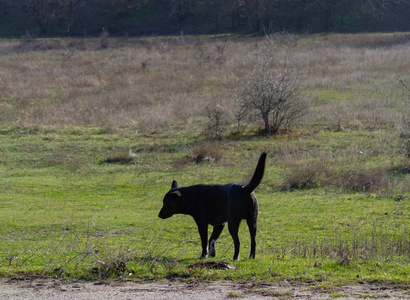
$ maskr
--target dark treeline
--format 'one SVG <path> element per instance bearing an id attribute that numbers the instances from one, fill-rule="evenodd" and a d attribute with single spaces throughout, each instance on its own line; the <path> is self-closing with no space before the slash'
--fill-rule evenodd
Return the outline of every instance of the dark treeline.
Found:
<path id="1" fill-rule="evenodd" d="M 408 31 L 410 27 L 410 0 L 205 0 L 88 0 L 0 0 L 0 35 L 4 37 L 20 37 L 26 34 L 37 36 L 98 36 L 104 29 L 114 36 L 164 34 L 200 34 L 229 32 L 248 33 L 268 33 L 284 31 L 302 33 L 327 32 Z"/>

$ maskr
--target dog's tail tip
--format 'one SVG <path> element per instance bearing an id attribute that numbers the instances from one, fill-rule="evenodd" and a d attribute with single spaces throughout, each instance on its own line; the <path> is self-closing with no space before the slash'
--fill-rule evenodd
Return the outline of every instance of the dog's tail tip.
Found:
<path id="1" fill-rule="evenodd" d="M 265 163 L 267 155 L 267 151 L 264 151 L 261 155 L 260 157 L 253 176 L 251 180 L 248 184 L 244 186 L 244 190 L 248 193 L 252 193 L 260 183 L 263 177 L 265 168 Z"/>

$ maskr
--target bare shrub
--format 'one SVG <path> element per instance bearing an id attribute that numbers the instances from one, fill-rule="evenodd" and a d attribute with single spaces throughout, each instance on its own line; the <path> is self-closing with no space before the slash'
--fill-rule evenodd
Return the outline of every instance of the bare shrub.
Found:
<path id="1" fill-rule="evenodd" d="M 255 63 L 253 72 L 246 80 L 240 96 L 242 100 L 240 105 L 250 111 L 256 111 L 264 124 L 264 135 L 276 134 L 281 126 L 289 127 L 291 123 L 305 115 L 308 109 L 307 102 L 299 95 L 299 78 L 303 72 L 293 70 L 284 65 L 277 64 L 275 67 L 269 48 L 265 47 L 258 55 L 257 62 Z"/>
<path id="2" fill-rule="evenodd" d="M 236 132 L 240 132 L 242 128 L 242 122 L 246 119 L 248 112 L 246 106 L 242 103 L 235 102 L 235 106 L 233 109 L 233 114 L 236 124 Z"/>
<path id="3" fill-rule="evenodd" d="M 190 153 L 189 158 L 190 156 L 191 160 L 197 163 L 206 162 L 206 161 L 211 162 L 219 161 L 222 157 L 223 155 L 215 143 L 207 142 L 198 145 L 190 149 Z"/>
<path id="4" fill-rule="evenodd" d="M 221 104 L 209 104 L 204 108 L 204 113 L 207 119 L 206 127 L 206 131 L 214 138 L 217 139 L 221 139 L 222 135 L 226 128 L 227 123 L 228 123 L 224 108 L 223 108 Z"/>

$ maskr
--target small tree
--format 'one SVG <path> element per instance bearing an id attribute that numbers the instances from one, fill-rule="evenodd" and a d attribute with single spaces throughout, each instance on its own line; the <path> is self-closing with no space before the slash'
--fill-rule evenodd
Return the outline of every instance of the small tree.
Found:
<path id="1" fill-rule="evenodd" d="M 246 107 L 243 103 L 235 101 L 235 107 L 233 111 L 233 115 L 236 122 L 236 131 L 239 132 L 240 132 L 241 128 L 241 122 L 247 118 L 248 111 Z"/>
<path id="2" fill-rule="evenodd" d="M 207 131 L 216 139 L 221 139 L 222 137 L 223 131 L 224 131 L 227 124 L 227 120 L 225 111 L 223 107 L 219 104 L 210 104 L 205 107 L 204 113 L 207 118 Z"/>
<path id="3" fill-rule="evenodd" d="M 240 96 L 242 100 L 241 105 L 251 111 L 257 111 L 265 126 L 264 135 L 276 134 L 281 126 L 287 127 L 294 121 L 300 118 L 307 112 L 308 106 L 306 101 L 299 97 L 299 77 L 302 72 L 293 72 L 287 68 L 283 68 L 279 66 L 278 70 L 274 70 L 270 62 L 271 58 L 267 56 L 261 57 L 258 61 L 253 72 L 247 80 Z"/>

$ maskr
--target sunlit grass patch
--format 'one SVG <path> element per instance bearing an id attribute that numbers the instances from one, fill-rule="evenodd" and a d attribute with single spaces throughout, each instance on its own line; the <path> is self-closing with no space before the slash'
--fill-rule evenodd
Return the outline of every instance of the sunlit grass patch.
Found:
<path id="1" fill-rule="evenodd" d="M 215 62 L 214 40 L 201 41 L 194 37 L 188 45 L 164 43 L 167 39 L 156 39 L 150 44 L 145 40 L 101 51 L 87 50 L 68 52 L 57 49 L 46 53 L 32 50 L 16 55 L 8 52 L 0 58 L 0 64 L 6 68 L 1 75 L 2 101 L 0 137 L 0 275 L 9 277 L 40 276 L 68 279 L 195 280 L 303 281 L 318 285 L 329 286 L 350 282 L 385 282 L 408 286 L 410 240 L 409 221 L 409 160 L 398 151 L 398 121 L 403 105 L 394 85 L 394 75 L 408 69 L 402 56 L 406 48 L 393 47 L 389 49 L 332 46 L 333 40 L 318 47 L 312 47 L 313 40 L 290 50 L 276 44 L 278 59 L 285 59 L 296 68 L 307 68 L 305 95 L 317 100 L 309 114 L 299 123 L 270 137 L 260 137 L 261 124 L 251 119 L 236 134 L 233 123 L 215 143 L 203 134 L 205 124 L 202 109 L 215 97 L 223 93 L 228 111 L 235 107 L 231 91 L 251 69 L 252 56 L 263 41 L 259 39 L 227 41 L 225 61 Z M 260 153 L 266 150 L 269 154 L 264 179 L 255 193 L 259 200 L 259 211 L 256 260 L 248 260 L 250 244 L 246 224 L 241 224 L 239 232 L 241 243 L 240 262 L 230 262 L 233 251 L 232 239 L 226 227 L 217 243 L 215 259 L 199 260 L 200 241 L 195 222 L 187 215 L 177 215 L 165 221 L 157 217 L 164 196 L 175 179 L 182 186 L 204 183 L 248 182 Z M 205 262 L 219 264 L 230 263 L 237 269 L 193 268 L 189 266 Z M 291 57 L 282 56 L 288 50 Z"/>

